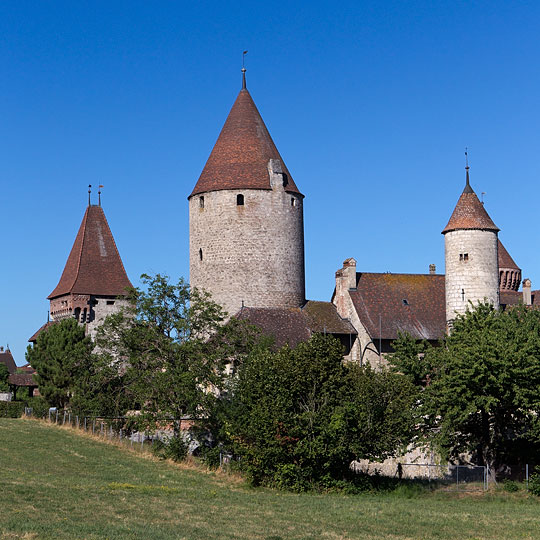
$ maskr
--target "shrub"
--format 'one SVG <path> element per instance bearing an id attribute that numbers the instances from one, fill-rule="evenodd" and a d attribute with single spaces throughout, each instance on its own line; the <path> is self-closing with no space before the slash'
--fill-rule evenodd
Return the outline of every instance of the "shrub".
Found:
<path id="1" fill-rule="evenodd" d="M 540 466 L 536 466 L 534 473 L 531 476 L 529 480 L 529 491 L 533 494 L 537 496 L 540 496 Z"/>
<path id="2" fill-rule="evenodd" d="M 25 406 L 32 409 L 32 416 L 38 418 L 42 418 L 46 416 L 48 412 L 49 408 L 49 403 L 41 396 L 36 396 L 31 398 L 27 398 L 24 402 Z"/>
<path id="3" fill-rule="evenodd" d="M 507 479 L 506 478 L 503 482 L 502 486 L 504 490 L 504 491 L 511 492 L 515 492 L 519 491 L 519 486 L 517 482 Z"/>
<path id="4" fill-rule="evenodd" d="M 154 440 L 152 447 L 153 454 L 163 459 L 170 459 L 176 462 L 183 461 L 187 455 L 187 446 L 188 446 L 182 436 L 174 436 L 164 440 L 158 439 Z"/>
<path id="5" fill-rule="evenodd" d="M 0 417 L 15 418 L 20 418 L 24 411 L 24 402 L 0 402 Z"/>

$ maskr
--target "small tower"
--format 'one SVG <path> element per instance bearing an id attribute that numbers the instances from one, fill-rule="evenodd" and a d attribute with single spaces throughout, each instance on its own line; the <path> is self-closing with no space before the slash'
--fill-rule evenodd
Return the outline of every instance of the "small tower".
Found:
<path id="1" fill-rule="evenodd" d="M 305 301 L 303 213 L 303 196 L 295 184 L 268 131 L 246 87 L 245 72 L 243 68 L 242 87 L 195 187 L 189 197 L 190 243 L 190 285 L 211 292 L 213 300 L 222 305 L 229 315 L 235 315 L 243 306 L 252 307 L 301 307 Z"/>
<path id="2" fill-rule="evenodd" d="M 465 313 L 471 300 L 474 304 L 486 300 L 499 309 L 498 243 L 498 230 L 470 185 L 469 178 L 469 167 L 467 163 L 466 170 L 466 184 L 449 221 L 442 233 L 445 237 L 445 280 L 446 318 L 449 329 L 456 315 Z"/>
<path id="3" fill-rule="evenodd" d="M 69 317 L 74 317 L 80 323 L 86 325 L 87 334 L 94 336 L 97 328 L 103 321 L 106 316 L 117 311 L 122 306 L 128 305 L 124 298 L 127 288 L 133 287 L 127 275 L 102 208 L 89 203 L 84 216 L 58 285 L 48 297 L 50 301 L 50 313 L 54 322 Z"/>

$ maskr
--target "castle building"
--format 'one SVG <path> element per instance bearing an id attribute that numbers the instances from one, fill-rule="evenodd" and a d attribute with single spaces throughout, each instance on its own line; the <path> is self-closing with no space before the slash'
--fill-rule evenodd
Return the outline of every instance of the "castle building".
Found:
<path id="1" fill-rule="evenodd" d="M 296 185 L 275 145 L 247 88 L 244 69 L 242 86 L 206 164 L 189 198 L 190 272 L 190 285 L 210 292 L 214 301 L 222 305 L 229 315 L 234 315 L 244 306 L 266 308 L 300 308 L 305 302 L 303 207 L 303 196 Z"/>
<path id="2" fill-rule="evenodd" d="M 470 305 L 486 300 L 495 307 L 499 308 L 499 283 L 498 230 L 470 185 L 469 176 L 469 168 L 467 164 L 466 169 L 466 184 L 448 223 L 442 232 L 445 239 L 445 281 L 446 319 L 449 329 L 456 314 L 464 314 Z"/>
<path id="3" fill-rule="evenodd" d="M 59 282 L 49 296 L 51 321 L 47 323 L 28 340 L 34 343 L 39 333 L 55 322 L 73 316 L 80 324 L 84 324 L 88 335 L 94 336 L 98 326 L 102 323 L 106 316 L 127 305 L 126 292 L 132 285 L 127 275 L 101 205 L 93 205 L 89 204 L 87 208 Z"/>

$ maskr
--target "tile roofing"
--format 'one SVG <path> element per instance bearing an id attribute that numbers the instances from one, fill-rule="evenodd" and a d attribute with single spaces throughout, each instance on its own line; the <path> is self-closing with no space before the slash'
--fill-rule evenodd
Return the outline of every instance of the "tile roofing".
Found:
<path id="1" fill-rule="evenodd" d="M 127 288 L 132 287 L 126 273 L 104 213 L 101 206 L 89 205 L 86 210 L 79 230 L 58 285 L 48 297 L 50 299 L 67 294 L 86 294 L 110 296 L 119 296 L 125 294 Z"/>
<path id="2" fill-rule="evenodd" d="M 8 379 L 8 383 L 17 386 L 38 386 L 38 385 L 34 378 L 34 374 L 30 373 L 12 373 Z"/>
<path id="3" fill-rule="evenodd" d="M 505 291 L 500 291 L 500 298 L 499 300 L 501 305 L 506 306 L 516 305 L 523 302 L 523 295 L 522 291 L 517 291 L 507 290 Z M 531 293 L 531 305 L 535 307 L 540 307 L 540 290 L 532 290 Z"/>
<path id="4" fill-rule="evenodd" d="M 396 339 L 399 331 L 408 333 L 418 339 L 437 340 L 443 337 L 446 331 L 445 292 L 445 276 L 436 274 L 357 273 L 357 287 L 350 294 L 358 316 L 372 339 Z"/>
<path id="5" fill-rule="evenodd" d="M 288 182 L 284 189 L 289 192 L 300 193 L 292 178 L 271 137 L 248 90 L 243 88 L 238 95 L 205 166 L 190 196 L 210 191 L 234 189 L 271 189 L 268 165 L 270 159 L 279 159 Z"/>
<path id="6" fill-rule="evenodd" d="M 467 169 L 466 185 L 450 218 L 448 223 L 442 232 L 444 234 L 451 231 L 459 229 L 475 229 L 499 231 L 498 227 L 492 221 L 484 207 L 471 187 L 469 181 L 469 173 Z"/>
<path id="7" fill-rule="evenodd" d="M 500 240 L 498 240 L 498 263 L 499 269 L 510 269 L 517 270 L 521 271 L 521 270 L 514 261 Z"/>
<path id="8" fill-rule="evenodd" d="M 16 365 L 14 359 L 10 350 L 8 349 L 9 350 L 1 351 L 0 354 L 0 363 L 5 364 L 10 374 L 15 372 L 16 370 Z"/>
<path id="9" fill-rule="evenodd" d="M 33 343 L 37 341 L 38 336 L 44 331 L 48 329 L 51 325 L 55 324 L 58 321 L 48 321 L 37 330 L 27 341 Z"/>
<path id="10" fill-rule="evenodd" d="M 356 335 L 356 331 L 350 322 L 340 317 L 334 305 L 329 302 L 308 301 L 303 308 L 253 308 L 245 307 L 235 316 L 242 320 L 246 320 L 258 327 L 266 334 L 274 338 L 276 349 L 287 344 L 291 347 L 295 347 L 298 343 L 308 340 L 313 333 L 347 334 Z"/>

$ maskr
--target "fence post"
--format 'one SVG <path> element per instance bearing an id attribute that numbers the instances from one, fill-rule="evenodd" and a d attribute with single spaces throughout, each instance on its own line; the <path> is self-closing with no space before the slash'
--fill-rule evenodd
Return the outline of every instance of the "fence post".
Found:
<path id="1" fill-rule="evenodd" d="M 529 466 L 527 462 L 526 467 L 526 489 L 528 492 L 529 488 Z"/>

